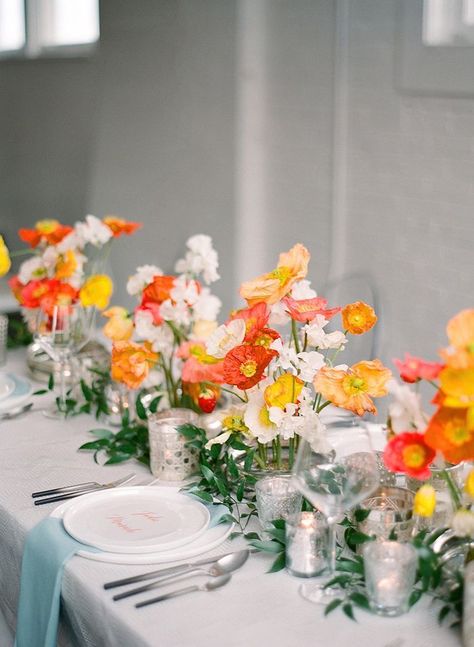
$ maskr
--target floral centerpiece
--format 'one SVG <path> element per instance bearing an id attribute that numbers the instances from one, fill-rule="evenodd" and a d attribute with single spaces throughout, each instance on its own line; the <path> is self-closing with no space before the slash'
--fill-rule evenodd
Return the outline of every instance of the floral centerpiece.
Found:
<path id="1" fill-rule="evenodd" d="M 455 316 L 446 324 L 449 346 L 440 350 L 441 362 L 429 362 L 407 354 L 404 360 L 395 360 L 404 384 L 393 384 L 391 388 L 395 397 L 389 408 L 389 426 L 392 436 L 386 447 L 384 456 L 387 467 L 393 471 L 403 473 L 422 482 L 430 478 L 433 468 L 437 469 L 448 485 L 455 513 L 450 524 L 458 535 L 474 537 L 474 513 L 471 509 L 474 498 L 474 471 L 469 472 L 462 488 L 451 475 L 450 466 L 474 460 L 474 309 L 465 309 Z M 431 517 L 436 507 L 436 493 L 431 485 L 425 485 L 418 490 L 415 500 L 415 512 L 425 517 Z M 414 384 L 416 388 L 422 380 L 430 383 L 436 390 L 432 402 L 435 408 L 431 416 L 423 411 L 420 394 L 408 385 Z"/>

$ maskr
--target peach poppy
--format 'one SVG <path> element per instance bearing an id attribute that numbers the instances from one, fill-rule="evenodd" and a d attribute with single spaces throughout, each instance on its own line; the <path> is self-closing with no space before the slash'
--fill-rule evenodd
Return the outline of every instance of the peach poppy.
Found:
<path id="1" fill-rule="evenodd" d="M 265 388 L 264 395 L 265 402 L 268 407 L 278 407 L 285 410 L 286 405 L 290 403 L 297 403 L 299 397 L 305 383 L 299 378 L 289 373 L 284 373 L 277 378 L 274 382 Z"/>
<path id="2" fill-rule="evenodd" d="M 249 389 L 257 384 L 264 376 L 265 369 L 273 358 L 277 355 L 276 351 L 270 350 L 260 346 L 240 345 L 228 352 L 224 360 L 224 375 L 225 381 L 229 384 L 234 385 L 243 390 Z"/>
<path id="3" fill-rule="evenodd" d="M 76 255 L 74 251 L 71 249 L 62 254 L 58 258 L 55 268 L 55 278 L 59 280 L 63 280 L 71 278 L 78 267 L 78 263 Z"/>
<path id="4" fill-rule="evenodd" d="M 118 341 L 113 344 L 112 352 L 111 375 L 113 379 L 123 383 L 131 389 L 135 389 L 139 387 L 149 374 L 150 366 L 154 364 L 158 359 L 158 355 L 150 350 L 147 346 L 128 341 Z"/>
<path id="5" fill-rule="evenodd" d="M 62 225 L 57 220 L 51 219 L 41 220 L 36 223 L 34 229 L 29 229 L 21 228 L 18 233 L 20 239 L 28 244 L 33 248 L 37 247 L 41 243 L 46 243 L 52 245 L 56 245 L 67 235 L 74 229 L 70 226 Z"/>
<path id="6" fill-rule="evenodd" d="M 430 471 L 429 467 L 435 457 L 436 453 L 426 442 L 423 435 L 415 432 L 404 432 L 394 436 L 387 444 L 384 451 L 384 463 L 389 470 L 396 472 L 401 472 L 416 479 L 425 480 L 430 477 Z"/>
<path id="7" fill-rule="evenodd" d="M 162 276 L 156 276 L 153 278 L 153 282 L 146 286 L 147 287 L 143 290 L 142 299 L 142 305 L 149 303 L 155 303 L 160 304 L 170 298 L 170 294 L 175 282 L 175 276 L 164 275 Z"/>
<path id="8" fill-rule="evenodd" d="M 474 368 L 474 309 L 465 309 L 452 318 L 447 325 L 447 333 L 450 343 L 450 348 L 440 350 L 440 354 L 444 360 L 450 367 L 460 369 Z"/>
<path id="9" fill-rule="evenodd" d="M 327 301 L 326 299 L 319 297 L 309 299 L 297 300 L 287 296 L 282 300 L 285 305 L 288 312 L 292 319 L 303 323 L 307 323 L 315 319 L 317 315 L 323 315 L 327 321 L 342 310 L 340 307 L 330 309 L 326 309 Z"/>
<path id="10" fill-rule="evenodd" d="M 110 228 L 114 237 L 118 237 L 123 234 L 128 235 L 132 234 L 143 225 L 140 223 L 127 221 L 119 217 L 110 215 L 103 218 L 103 222 Z"/>
<path id="11" fill-rule="evenodd" d="M 446 460 L 452 463 L 458 463 L 465 460 L 474 460 L 474 407 L 464 409 L 456 408 L 441 407 L 434 415 L 429 422 L 424 435 L 426 443 L 435 450 L 441 451 Z"/>
<path id="12" fill-rule="evenodd" d="M 408 353 L 405 353 L 405 357 L 403 361 L 394 357 L 393 361 L 399 372 L 402 380 L 408 383 L 414 383 L 423 379 L 431 381 L 437 379 L 442 368 L 443 368 L 443 364 L 426 361 L 418 357 L 412 356 Z"/>
<path id="13" fill-rule="evenodd" d="M 212 382 L 220 384 L 225 382 L 223 371 L 224 361 L 216 358 L 207 354 L 205 344 L 198 341 L 190 341 L 182 343 L 177 352 L 178 357 L 186 360 L 183 365 L 181 373 L 183 381 L 189 383 Z"/>
<path id="14" fill-rule="evenodd" d="M 108 322 L 104 325 L 103 330 L 104 334 L 110 339 L 114 341 L 126 341 L 131 338 L 133 331 L 133 321 L 129 313 L 124 307 L 115 306 L 110 308 L 102 313 L 104 317 L 108 318 Z"/>
<path id="15" fill-rule="evenodd" d="M 241 285 L 240 292 L 241 296 L 252 306 L 260 302 L 263 302 L 271 305 L 276 303 L 288 293 L 295 282 L 305 278 L 307 271 L 310 255 L 307 249 L 301 244 L 297 244 L 287 252 L 280 254 L 279 260 L 277 268 L 269 273 L 260 276 Z"/>
<path id="16" fill-rule="evenodd" d="M 342 310 L 342 321 L 344 330 L 351 334 L 358 335 L 363 334 L 371 329 L 377 321 L 377 317 L 372 307 L 364 302 L 359 301 L 346 305 Z"/>
<path id="17" fill-rule="evenodd" d="M 315 390 L 336 406 L 350 410 L 361 416 L 366 412 L 377 414 L 377 410 L 371 398 L 387 395 L 387 383 L 391 377 L 391 371 L 382 365 L 379 359 L 371 361 L 363 361 L 356 364 L 347 370 L 333 369 L 325 366 L 319 370 L 313 381 Z"/>

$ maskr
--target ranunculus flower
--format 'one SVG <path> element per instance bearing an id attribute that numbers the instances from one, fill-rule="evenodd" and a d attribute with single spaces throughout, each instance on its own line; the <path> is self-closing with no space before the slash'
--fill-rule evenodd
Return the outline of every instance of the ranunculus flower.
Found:
<path id="1" fill-rule="evenodd" d="M 250 307 L 260 302 L 264 302 L 270 305 L 274 304 L 284 297 L 291 289 L 295 282 L 305 278 L 310 257 L 308 250 L 302 244 L 297 244 L 287 252 L 280 254 L 278 265 L 276 269 L 271 272 L 258 277 L 241 285 L 240 292 L 241 296 L 246 300 Z"/>
<path id="2" fill-rule="evenodd" d="M 305 383 L 299 378 L 289 373 L 285 373 L 279 376 L 274 382 L 265 388 L 264 395 L 265 402 L 268 407 L 278 407 L 285 410 L 286 405 L 290 403 L 297 403 L 299 397 Z"/>
<path id="3" fill-rule="evenodd" d="M 399 372 L 402 380 L 408 383 L 414 383 L 422 379 L 429 380 L 435 380 L 443 367 L 443 365 L 439 363 L 426 361 L 418 357 L 412 356 L 409 353 L 405 353 L 405 357 L 403 361 L 396 358 L 392 359 Z"/>
<path id="4" fill-rule="evenodd" d="M 358 335 L 363 334 L 371 329 L 377 321 L 377 317 L 372 307 L 364 302 L 359 301 L 346 305 L 342 310 L 342 321 L 344 330 L 351 334 Z"/>
<path id="5" fill-rule="evenodd" d="M 110 215 L 103 218 L 103 222 L 110 228 L 114 237 L 118 237 L 124 234 L 129 235 L 133 234 L 136 230 L 142 226 L 141 223 L 127 221 L 122 218 L 115 216 Z"/>
<path id="6" fill-rule="evenodd" d="M 147 346 L 128 341 L 118 341 L 113 344 L 112 352 L 111 375 L 113 379 L 123 383 L 131 389 L 135 389 L 139 387 L 149 374 L 150 366 L 156 362 L 158 358 L 157 354 L 150 351 Z"/>
<path id="7" fill-rule="evenodd" d="M 415 432 L 404 432 L 393 437 L 387 444 L 384 451 L 384 462 L 387 468 L 394 472 L 401 472 L 407 475 L 420 480 L 425 480 L 430 477 L 430 471 L 429 467 L 435 457 L 436 453 L 426 442 L 423 435 Z"/>
<path id="8" fill-rule="evenodd" d="M 134 328 L 133 321 L 128 312 L 124 307 L 115 306 L 103 312 L 103 316 L 109 319 L 103 328 L 104 334 L 110 339 L 114 341 L 126 341 L 131 338 Z"/>
<path id="9" fill-rule="evenodd" d="M 34 229 L 29 229 L 21 228 L 18 233 L 21 240 L 27 243 L 33 248 L 37 247 L 41 243 L 46 243 L 52 245 L 56 245 L 67 235 L 74 229 L 69 226 L 60 224 L 57 220 L 51 219 L 43 220 L 37 222 Z"/>
<path id="10" fill-rule="evenodd" d="M 81 304 L 85 307 L 96 307 L 100 310 L 104 309 L 108 306 L 113 289 L 113 283 L 109 276 L 105 275 L 93 275 L 88 278 L 80 290 L 79 295 Z"/>
<path id="11" fill-rule="evenodd" d="M 278 354 L 275 351 L 267 349 L 262 346 L 258 346 L 241 345 L 232 349 L 226 356 L 224 360 L 224 377 L 226 382 L 243 390 L 250 389 L 263 379 L 265 369 L 273 358 Z"/>
<path id="12" fill-rule="evenodd" d="M 327 320 L 331 319 L 335 315 L 341 311 L 340 307 L 330 309 L 326 309 L 327 303 L 326 299 L 319 297 L 308 299 L 296 300 L 288 296 L 282 300 L 286 307 L 286 309 L 293 320 L 304 323 L 308 323 L 314 320 L 319 314 Z"/>
<path id="13" fill-rule="evenodd" d="M 423 517 L 428 518 L 432 516 L 436 507 L 436 493 L 434 487 L 428 484 L 426 484 L 421 486 L 415 494 L 413 510 L 414 514 Z"/>
<path id="14" fill-rule="evenodd" d="M 0 234 L 0 277 L 5 275 L 9 271 L 11 266 L 11 262 L 9 252 L 7 247 L 2 236 Z"/>
<path id="15" fill-rule="evenodd" d="M 324 366 L 316 375 L 313 382 L 316 391 L 333 404 L 352 411 L 361 416 L 366 412 L 377 414 L 377 410 L 371 398 L 384 396 L 388 393 L 387 384 L 391 376 L 391 371 L 382 365 L 381 360 L 363 361 L 356 364 L 347 370 L 334 369 Z"/>
<path id="16" fill-rule="evenodd" d="M 474 406 L 466 409 L 441 407 L 438 410 L 430 420 L 424 434 L 426 443 L 435 450 L 441 451 L 446 460 L 455 464 L 465 460 L 474 460 Z"/>

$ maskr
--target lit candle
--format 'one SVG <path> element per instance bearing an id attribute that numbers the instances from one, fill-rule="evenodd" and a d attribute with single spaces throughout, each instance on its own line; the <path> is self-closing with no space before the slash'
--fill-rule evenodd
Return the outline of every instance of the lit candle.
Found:
<path id="1" fill-rule="evenodd" d="M 302 577 L 311 577 L 321 572 L 327 565 L 327 526 L 319 512 L 301 512 L 296 525 L 293 525 L 287 520 L 287 535 L 286 558 L 287 567 L 288 571 L 294 575 Z"/>

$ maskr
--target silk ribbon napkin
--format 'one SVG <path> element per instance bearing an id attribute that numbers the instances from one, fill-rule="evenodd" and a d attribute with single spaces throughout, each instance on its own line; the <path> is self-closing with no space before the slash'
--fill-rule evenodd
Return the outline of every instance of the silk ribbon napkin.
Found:
<path id="1" fill-rule="evenodd" d="M 27 535 L 22 562 L 19 607 L 18 611 L 15 647 L 56 647 L 56 643 L 59 615 L 62 578 L 64 567 L 67 561 L 80 550 L 85 549 L 90 552 L 100 552 L 99 550 L 75 540 L 65 531 L 60 518 L 48 517 L 36 525 Z M 224 505 L 207 505 L 210 515 L 209 528 L 219 524 L 228 512 Z"/>

